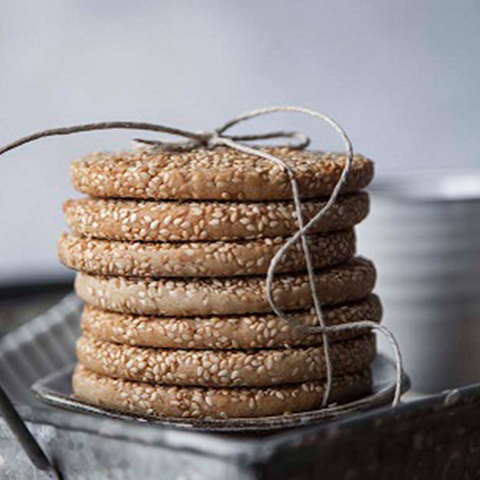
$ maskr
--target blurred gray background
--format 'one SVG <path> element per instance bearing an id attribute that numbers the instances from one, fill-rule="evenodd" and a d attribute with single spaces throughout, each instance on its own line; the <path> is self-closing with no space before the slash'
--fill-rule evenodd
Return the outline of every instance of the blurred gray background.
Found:
<path id="1" fill-rule="evenodd" d="M 392 172 L 432 168 L 470 168 L 480 166 L 479 118 L 480 114 L 480 2 L 476 0 L 453 2 L 434 0 L 405 0 L 401 2 L 336 0 L 272 1 L 245 0 L 241 2 L 179 0 L 172 2 L 118 0 L 114 2 L 60 0 L 26 1 L 2 0 L 0 19 L 0 144 L 43 128 L 96 120 L 123 119 L 154 121 L 195 129 L 208 129 L 245 110 L 276 104 L 297 104 L 323 110 L 338 120 L 349 131 L 356 149 L 376 159 L 378 177 Z M 71 159 L 93 150 L 128 148 L 132 132 L 114 132 L 45 140 L 0 158 L 0 284 L 68 274 L 56 261 L 56 239 L 64 227 L 61 209 L 62 201 L 75 194 L 69 184 L 69 164 Z M 272 126 L 303 128 L 315 137 L 317 148 L 341 148 L 341 144 L 327 128 L 290 116 L 282 116 L 247 128 L 264 130 Z"/>

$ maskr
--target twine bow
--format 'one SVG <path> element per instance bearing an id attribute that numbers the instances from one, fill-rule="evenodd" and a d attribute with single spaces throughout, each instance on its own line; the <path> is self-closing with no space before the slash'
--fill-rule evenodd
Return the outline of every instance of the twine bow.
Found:
<path id="1" fill-rule="evenodd" d="M 316 286 L 313 262 L 307 235 L 317 222 L 325 216 L 335 202 L 347 178 L 353 159 L 353 146 L 348 136 L 341 126 L 327 115 L 307 108 L 292 106 L 279 106 L 250 111 L 227 122 L 222 126 L 210 132 L 194 132 L 162 125 L 142 122 L 119 121 L 92 123 L 44 130 L 22 138 L 0 149 L 0 155 L 41 138 L 65 135 L 97 130 L 122 129 L 142 130 L 168 134 L 186 139 L 180 142 L 166 142 L 153 140 L 135 139 L 138 144 L 154 149 L 173 151 L 184 151 L 201 147 L 210 148 L 222 146 L 265 159 L 281 166 L 289 176 L 299 229 L 279 250 L 270 263 L 267 275 L 267 297 L 274 312 L 291 326 L 305 334 L 313 334 L 322 335 L 327 377 L 322 406 L 328 406 L 332 383 L 332 366 L 329 349 L 329 334 L 349 330 L 376 330 L 387 337 L 394 351 L 396 370 L 396 383 L 393 401 L 393 407 L 399 403 L 402 391 L 403 369 L 400 348 L 392 332 L 386 327 L 371 321 L 360 321 L 342 325 L 327 326 L 324 320 Z M 294 139 L 296 143 L 288 144 L 289 148 L 304 149 L 311 143 L 309 137 L 300 132 L 288 131 L 280 131 L 248 135 L 227 135 L 226 132 L 236 125 L 254 118 L 280 112 L 294 112 L 310 116 L 327 123 L 340 135 L 345 145 L 347 159 L 341 175 L 324 207 L 306 224 L 304 220 L 298 182 L 294 170 L 281 158 L 243 142 L 279 139 Z M 300 325 L 280 308 L 274 298 L 273 289 L 276 268 L 286 253 L 300 240 L 304 252 L 313 304 L 318 322 L 318 326 L 308 326 Z"/>

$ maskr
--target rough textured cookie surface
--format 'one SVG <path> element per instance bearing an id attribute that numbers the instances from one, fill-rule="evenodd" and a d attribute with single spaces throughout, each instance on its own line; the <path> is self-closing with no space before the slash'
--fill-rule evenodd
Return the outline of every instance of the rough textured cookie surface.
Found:
<path id="1" fill-rule="evenodd" d="M 290 236 L 299 230 L 292 202 L 262 202 L 256 203 L 173 201 L 156 201 L 83 198 L 65 202 L 64 211 L 68 225 L 74 234 L 95 238 L 125 241 L 194 241 L 229 240 L 282 237 Z M 366 191 L 339 197 L 325 216 L 315 226 L 311 234 L 349 229 L 360 222 L 367 216 L 369 208 L 369 198 Z M 312 218 L 326 204 L 326 200 L 312 200 L 303 202 L 303 209 L 305 220 Z"/>
<path id="2" fill-rule="evenodd" d="M 213 242 L 185 242 L 165 243 L 123 242 L 93 239 L 71 235 L 63 234 L 60 238 L 58 246 L 59 256 L 63 264 L 73 269 L 97 275 L 139 277 L 200 277 L 259 275 L 266 274 L 270 263 L 274 256 L 287 240 L 281 237 L 232 242 L 219 241 Z M 352 258 L 355 253 L 355 236 L 352 229 L 328 234 L 311 236 L 309 241 L 315 268 L 320 268 L 342 263 Z M 299 242 L 288 251 L 277 268 L 277 273 L 288 273 L 306 270 L 304 255 Z"/>
<path id="3" fill-rule="evenodd" d="M 85 334 L 77 341 L 77 358 L 82 365 L 99 374 L 121 379 L 166 385 L 228 387 L 261 387 L 304 382 L 323 379 L 326 375 L 325 359 L 323 346 L 317 346 L 304 348 L 272 349 L 247 351 L 237 350 L 230 351 L 208 350 L 172 350 L 130 346 L 98 341 Z M 338 376 L 367 368 L 374 359 L 376 351 L 375 337 L 372 333 L 354 339 L 332 343 L 329 348 L 333 374 Z"/>
<path id="4" fill-rule="evenodd" d="M 320 408 L 325 390 L 324 381 L 310 382 L 293 385 L 263 388 L 208 388 L 165 386 L 122 380 L 99 375 L 78 364 L 73 377 L 73 387 L 75 396 L 84 401 L 100 407 L 136 414 L 163 417 L 198 418 L 252 418 L 306 411 Z M 332 403 L 345 403 L 362 397 L 371 391 L 371 374 L 369 368 L 359 372 L 333 378 L 330 398 Z"/>
<path id="5" fill-rule="evenodd" d="M 289 179 L 282 167 L 264 159 L 230 149 L 220 147 L 215 149 L 198 149 L 186 152 L 164 152 L 150 153 L 146 151 L 111 153 L 94 153 L 72 163 L 71 172 L 72 181 L 75 188 L 81 192 L 100 197 L 151 199 L 164 200 L 242 200 L 251 201 L 274 200 L 288 200 L 292 198 Z M 345 154 L 330 152 L 302 151 L 286 148 L 265 148 L 265 150 L 284 159 L 296 172 L 302 198 L 312 198 L 329 195 L 338 181 L 345 165 Z M 374 172 L 373 163 L 365 157 L 356 154 L 347 181 L 342 191 L 346 193 L 363 189 L 371 182 Z"/>
<path id="6" fill-rule="evenodd" d="M 246 314 L 264 313 L 272 311 L 266 292 L 266 280 L 265 276 L 243 277 L 177 279 L 165 279 L 106 277 L 96 276 L 79 272 L 76 277 L 75 286 L 77 294 L 85 301 L 99 308 L 110 311 L 145 315 L 180 316 Z M 316 284 L 319 298 L 323 305 L 339 304 L 362 299 L 372 292 L 376 278 L 375 268 L 370 261 L 360 258 L 356 258 L 340 266 L 330 267 L 316 272 Z M 280 306 L 288 310 L 310 308 L 312 300 L 307 274 L 283 274 L 276 277 L 273 291 L 274 297 Z"/>
<path id="7" fill-rule="evenodd" d="M 82 330 L 96 340 L 136 346 L 143 346 L 160 348 L 195 349 L 241 349 L 280 348 L 288 346 L 308 346 L 322 344 L 322 335 L 304 335 L 274 314 L 239 316 L 183 317 L 167 317 L 139 316 L 108 312 L 86 305 L 82 318 Z M 341 325 L 361 321 L 381 322 L 382 310 L 378 296 L 370 295 L 366 299 L 338 306 L 324 307 L 322 311 L 326 325 Z M 312 326 L 318 324 L 314 311 L 293 311 L 290 316 L 297 325 Z M 329 337 L 331 341 L 343 340 L 366 334 L 366 329 L 332 333 Z"/>

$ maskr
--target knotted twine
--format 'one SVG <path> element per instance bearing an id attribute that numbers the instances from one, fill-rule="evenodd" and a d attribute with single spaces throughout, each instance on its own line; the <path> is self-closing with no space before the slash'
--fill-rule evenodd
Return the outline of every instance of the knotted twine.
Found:
<path id="1" fill-rule="evenodd" d="M 351 330 L 375 330 L 384 335 L 390 343 L 394 352 L 396 372 L 396 382 L 392 406 L 398 405 L 402 393 L 403 363 L 399 345 L 391 331 L 386 327 L 371 321 L 359 321 L 347 324 L 326 326 L 316 286 L 314 267 L 307 233 L 326 215 L 333 205 L 346 181 L 353 161 L 353 147 L 350 139 L 343 128 L 328 115 L 306 108 L 294 106 L 277 106 L 249 111 L 227 122 L 220 127 L 209 132 L 194 132 L 153 123 L 125 121 L 99 122 L 44 130 L 21 138 L 0 149 L 0 155 L 41 138 L 66 135 L 97 130 L 120 129 L 142 130 L 169 134 L 187 139 L 180 142 L 169 142 L 135 139 L 137 143 L 153 150 L 186 151 L 201 147 L 211 149 L 222 146 L 270 161 L 282 167 L 289 177 L 299 230 L 276 253 L 269 266 L 266 281 L 267 297 L 273 311 L 293 328 L 305 334 L 321 335 L 325 359 L 327 379 L 322 402 L 323 407 L 327 406 L 330 398 L 333 376 L 329 345 L 329 333 Z M 310 143 L 309 137 L 300 132 L 280 131 L 248 135 L 226 135 L 227 131 L 236 125 L 254 118 L 279 112 L 294 112 L 306 115 L 325 122 L 333 128 L 341 137 L 346 149 L 346 161 L 342 173 L 324 207 L 305 224 L 298 182 L 294 169 L 279 157 L 243 142 L 276 139 L 296 139 L 296 144 L 288 144 L 289 148 L 304 150 Z M 300 240 L 305 259 L 313 304 L 318 324 L 314 326 L 300 325 L 280 308 L 274 297 L 273 290 L 276 269 L 286 253 Z"/>

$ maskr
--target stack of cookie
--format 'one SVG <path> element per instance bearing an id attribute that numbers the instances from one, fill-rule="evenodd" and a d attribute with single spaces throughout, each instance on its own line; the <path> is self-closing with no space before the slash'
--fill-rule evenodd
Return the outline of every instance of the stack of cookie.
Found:
<path id="1" fill-rule="evenodd" d="M 175 152 L 144 151 L 94 154 L 73 163 L 72 172 L 74 187 L 90 196 L 65 202 L 64 210 L 71 233 L 62 235 L 58 248 L 62 263 L 77 270 L 76 292 L 86 303 L 82 321 L 83 335 L 77 343 L 78 365 L 73 378 L 74 394 L 86 402 L 112 409 L 156 416 L 209 418 L 257 417 L 316 409 L 321 405 L 325 387 L 326 367 L 321 335 L 303 335 L 275 315 L 266 297 L 266 272 L 275 253 L 297 229 L 289 179 L 281 167 L 260 158 L 224 148 Z M 350 174 L 338 200 L 309 238 L 316 270 L 316 282 L 327 325 L 367 320 L 380 322 L 381 308 L 378 298 L 372 294 L 376 272 L 370 261 L 355 257 L 354 226 L 368 215 L 369 195 L 361 191 L 373 178 L 373 163 L 356 154 Z M 369 366 L 376 354 L 375 340 L 371 332 L 354 330 L 332 335 L 330 349 L 333 371 L 331 402 L 347 402 L 368 393 L 371 382 Z M 264 149 L 286 160 L 296 170 L 307 221 L 325 204 L 345 165 L 345 155 L 278 148 Z M 274 290 L 275 300 L 302 325 L 316 325 L 303 253 L 299 246 L 291 250 L 278 267 Z"/>

